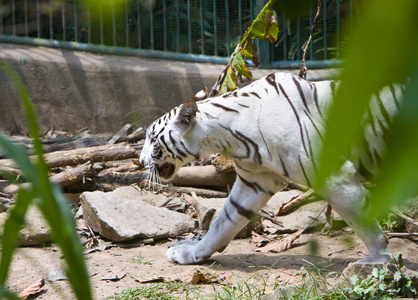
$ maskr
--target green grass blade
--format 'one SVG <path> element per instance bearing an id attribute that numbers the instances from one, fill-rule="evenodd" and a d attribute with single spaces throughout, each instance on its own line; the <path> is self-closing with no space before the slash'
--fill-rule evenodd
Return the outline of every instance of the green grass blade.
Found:
<path id="1" fill-rule="evenodd" d="M 17 88 L 22 100 L 33 141 L 37 161 L 34 166 L 27 157 L 21 151 L 14 155 L 12 150 L 17 148 L 8 142 L 3 142 L 3 147 L 8 151 L 11 157 L 17 159 L 16 163 L 21 169 L 24 175 L 32 182 L 34 191 L 38 199 L 36 202 L 51 228 L 55 240 L 63 251 L 65 259 L 69 268 L 68 275 L 69 280 L 78 299 L 92 299 L 89 279 L 86 265 L 84 259 L 82 248 L 75 229 L 74 220 L 72 216 L 67 202 L 58 187 L 52 185 L 49 179 L 48 168 L 44 159 L 39 127 L 36 120 L 36 116 L 34 108 L 28 92 L 23 82 L 17 73 L 10 67 L 0 60 L 0 70 L 3 70 L 11 79 Z"/>
<path id="2" fill-rule="evenodd" d="M 21 228 L 25 222 L 24 218 L 27 210 L 33 198 L 33 191 L 28 191 L 21 188 L 17 193 L 16 202 L 7 219 L 4 225 L 2 237 L 2 246 L 3 244 L 2 254 L 0 262 L 0 286 L 4 286 L 5 284 L 12 259 L 15 249 L 18 245 L 19 236 L 19 232 Z"/>
<path id="3" fill-rule="evenodd" d="M 359 139 L 362 134 L 361 122 L 366 110 L 371 95 L 383 86 L 393 82 L 403 81 L 411 74 L 418 61 L 418 40 L 414 38 L 418 24 L 418 19 L 416 15 L 418 11 L 418 0 L 408 0 L 396 2 L 389 0 L 372 0 L 366 2 L 361 11 L 355 36 L 348 47 L 343 70 L 340 77 L 341 83 L 328 117 L 322 152 L 319 160 L 318 181 L 315 186 L 317 190 L 322 187 L 327 177 L 335 171 L 342 162 L 341 157 L 346 154 L 351 145 L 359 144 Z"/>

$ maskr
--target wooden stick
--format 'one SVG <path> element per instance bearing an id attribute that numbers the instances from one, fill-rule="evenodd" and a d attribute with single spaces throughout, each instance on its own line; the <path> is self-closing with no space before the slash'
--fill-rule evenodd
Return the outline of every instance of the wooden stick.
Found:
<path id="1" fill-rule="evenodd" d="M 402 213 L 401 211 L 397 210 L 395 210 L 394 213 L 396 214 L 407 221 L 415 225 L 416 226 L 418 226 L 418 222 Z"/>

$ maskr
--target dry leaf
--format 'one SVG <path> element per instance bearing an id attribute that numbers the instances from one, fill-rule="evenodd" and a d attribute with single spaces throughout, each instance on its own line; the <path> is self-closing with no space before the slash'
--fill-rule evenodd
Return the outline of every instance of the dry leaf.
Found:
<path id="1" fill-rule="evenodd" d="M 281 207 L 274 212 L 275 216 L 280 215 L 285 213 L 302 203 L 312 196 L 312 195 L 314 191 L 311 189 L 309 189 L 309 190 L 299 196 L 293 197 L 287 202 L 283 203 Z"/>
<path id="2" fill-rule="evenodd" d="M 41 291 L 41 290 L 45 283 L 45 281 L 42 277 L 35 282 L 27 287 L 21 292 L 18 295 L 18 297 L 22 299 L 26 299 L 28 296 L 33 295 Z"/>
<path id="3" fill-rule="evenodd" d="M 119 280 L 126 276 L 125 268 L 122 269 L 116 272 L 113 272 L 108 275 L 107 275 L 100 280 L 104 280 L 117 281 Z"/>
<path id="4" fill-rule="evenodd" d="M 297 240 L 306 228 L 304 228 L 278 241 L 271 243 L 267 246 L 262 249 L 261 248 L 261 252 L 272 252 L 277 253 L 282 252 L 290 248 L 292 248 L 291 247 L 295 240 Z"/>
<path id="5" fill-rule="evenodd" d="M 195 269 L 195 271 L 190 272 L 190 271 L 179 274 L 172 276 L 168 275 L 166 276 L 160 276 L 152 275 L 149 277 L 135 277 L 135 281 L 142 283 L 166 282 L 175 282 L 179 281 L 184 282 L 195 284 L 216 283 L 224 283 L 230 278 L 225 275 L 213 275 L 201 269 Z"/>
<path id="6" fill-rule="evenodd" d="M 221 275 L 217 276 L 201 270 L 197 270 L 190 276 L 191 275 L 187 275 L 181 280 L 184 282 L 188 282 L 194 284 L 216 283 L 222 283 L 229 279 L 227 275 Z"/>
<path id="7" fill-rule="evenodd" d="M 270 240 L 265 237 L 256 233 L 257 232 L 252 231 L 251 236 L 252 234 L 252 241 L 257 247 L 261 247 L 265 245 L 269 242 L 269 241 Z"/>

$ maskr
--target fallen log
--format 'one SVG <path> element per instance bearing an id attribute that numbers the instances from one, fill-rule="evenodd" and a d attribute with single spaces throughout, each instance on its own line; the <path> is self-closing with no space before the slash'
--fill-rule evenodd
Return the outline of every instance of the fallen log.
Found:
<path id="1" fill-rule="evenodd" d="M 179 186 L 194 186 L 192 187 L 201 186 L 214 187 L 221 188 L 232 187 L 235 181 L 236 176 L 234 172 L 218 173 L 213 165 L 206 166 L 193 166 L 180 168 L 174 180 L 173 179 L 173 184 Z"/>
<path id="2" fill-rule="evenodd" d="M 52 168 L 64 166 L 72 166 L 85 163 L 89 161 L 94 162 L 101 162 L 126 159 L 131 158 L 137 158 L 139 155 L 139 148 L 141 148 L 141 144 L 139 144 L 134 147 L 124 144 L 118 144 L 114 145 L 106 145 L 83 148 L 65 151 L 58 151 L 50 153 L 46 153 L 44 156 L 48 166 Z M 0 168 L 15 168 L 15 164 L 13 160 L 9 159 L 0 159 Z M 31 155 L 30 159 L 33 161 L 37 158 Z"/>
<path id="3" fill-rule="evenodd" d="M 57 174 L 52 175 L 50 178 L 51 182 L 59 185 L 63 188 L 71 185 L 81 181 L 85 178 L 93 176 L 103 169 L 102 165 L 97 163 L 93 164 L 89 162 L 82 165 L 69 169 Z M 3 192 L 8 195 L 13 195 L 19 189 L 19 185 L 10 183 L 3 187 Z M 23 183 L 22 186 L 26 187 L 30 185 L 30 183 Z"/>
<path id="4" fill-rule="evenodd" d="M 198 188 L 188 187 L 168 186 L 167 191 L 170 193 L 174 192 L 179 193 L 184 193 L 189 195 L 193 195 L 191 194 L 194 193 L 198 196 L 206 198 L 224 198 L 228 196 L 226 192 L 214 190 Z"/>

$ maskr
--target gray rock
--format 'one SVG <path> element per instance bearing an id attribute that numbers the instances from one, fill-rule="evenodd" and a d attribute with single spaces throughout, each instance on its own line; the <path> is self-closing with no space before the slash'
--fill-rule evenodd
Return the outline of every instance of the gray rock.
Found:
<path id="1" fill-rule="evenodd" d="M 308 201 L 298 206 L 286 214 L 278 216 L 277 219 L 283 222 L 283 227 L 279 227 L 279 232 L 293 232 L 303 228 L 317 226 L 326 222 L 325 211 L 325 207 L 329 204 L 325 201 L 321 200 L 322 201 Z M 270 199 L 265 208 L 266 210 L 275 211 L 285 203 L 289 201 L 294 197 L 301 195 L 303 192 L 296 190 L 289 190 L 291 191 L 278 192 Z M 342 220 L 334 211 L 334 220 Z"/>
<path id="2" fill-rule="evenodd" d="M 148 238 L 161 239 L 170 236 L 175 236 L 194 230 L 194 221 L 190 216 L 183 214 L 171 211 L 165 208 L 158 208 L 142 201 L 142 192 L 133 188 L 118 188 L 112 192 L 106 193 L 98 191 L 92 192 L 85 192 L 80 196 L 85 220 L 91 228 L 102 236 L 115 242 L 125 241 L 142 238 Z"/>
<path id="3" fill-rule="evenodd" d="M 24 246 L 32 246 L 41 245 L 47 243 L 51 241 L 51 231 L 49 226 L 44 218 L 42 214 L 36 206 L 32 205 L 29 208 L 25 216 L 25 221 L 26 223 L 23 228 L 20 232 L 19 241 L 19 245 Z M 0 227 L 2 231 L 3 229 L 4 223 L 9 215 L 8 212 L 0 213 Z"/>
<path id="4" fill-rule="evenodd" d="M 203 232 L 207 231 L 213 221 L 219 213 L 227 200 L 227 198 L 212 198 L 208 199 L 197 197 L 197 199 L 194 199 L 194 206 L 198 217 L 200 228 Z M 254 231 L 259 232 L 261 228 L 261 220 L 259 216 L 257 216 L 245 227 L 237 234 L 235 238 L 245 238 L 251 236 L 251 232 Z"/>

